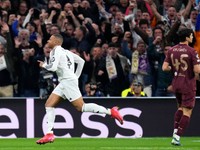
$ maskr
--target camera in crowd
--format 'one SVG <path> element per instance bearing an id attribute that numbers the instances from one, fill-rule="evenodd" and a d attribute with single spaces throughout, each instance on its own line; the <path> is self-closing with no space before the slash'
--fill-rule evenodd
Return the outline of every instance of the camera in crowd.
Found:
<path id="1" fill-rule="evenodd" d="M 97 84 L 95 83 L 91 83 L 93 82 L 89 83 L 90 87 L 90 91 L 91 89 L 92 91 L 97 89 Z"/>
<path id="2" fill-rule="evenodd" d="M 96 90 L 100 90 L 101 88 L 101 83 L 100 82 L 96 83 L 95 82 L 91 82 L 89 83 L 90 87 L 91 92 L 92 91 Z"/>
<path id="3" fill-rule="evenodd" d="M 88 96 L 93 96 L 97 97 L 104 96 L 103 89 L 102 91 L 102 86 L 100 82 L 96 83 L 97 82 L 90 82 L 89 85 L 89 91 L 87 95 Z"/>
<path id="4" fill-rule="evenodd" d="M 40 71 L 40 78 L 39 82 L 40 92 L 40 98 L 43 99 L 47 99 L 48 97 L 51 93 L 57 84 L 57 75 L 56 77 L 55 73 L 45 70 L 41 70 L 43 71 Z"/>

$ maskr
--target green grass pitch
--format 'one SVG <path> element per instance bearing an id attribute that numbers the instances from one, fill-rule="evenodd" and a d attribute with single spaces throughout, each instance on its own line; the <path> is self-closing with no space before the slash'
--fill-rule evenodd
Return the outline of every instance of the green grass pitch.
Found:
<path id="1" fill-rule="evenodd" d="M 173 146 L 170 144 L 171 140 L 171 138 L 159 137 L 154 137 L 152 138 L 59 138 L 55 139 L 54 143 L 50 143 L 43 145 L 38 145 L 34 142 L 39 139 L 37 138 L 30 138 L 28 139 L 24 138 L 8 139 L 0 139 L 0 150 L 200 150 L 200 137 L 183 137 L 181 138 L 181 142 L 182 146 Z"/>

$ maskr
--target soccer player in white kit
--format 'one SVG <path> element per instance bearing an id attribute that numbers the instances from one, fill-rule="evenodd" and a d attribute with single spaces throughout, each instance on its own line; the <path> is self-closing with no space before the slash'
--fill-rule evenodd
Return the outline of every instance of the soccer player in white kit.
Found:
<path id="1" fill-rule="evenodd" d="M 46 69 L 50 71 L 55 71 L 58 77 L 59 84 L 58 84 L 49 97 L 46 102 L 45 105 L 47 117 L 47 128 L 48 126 L 47 134 L 42 138 L 36 141 L 37 144 L 44 144 L 53 142 L 55 138 L 53 132 L 53 126 L 55 119 L 55 115 L 54 108 L 60 101 L 64 99 L 68 99 L 71 103 L 78 111 L 85 112 L 89 112 L 107 114 L 112 116 L 110 117 L 117 119 L 122 125 L 123 123 L 123 118 L 120 114 L 118 110 L 118 107 L 114 107 L 110 109 L 104 107 L 96 104 L 94 103 L 84 103 L 82 95 L 79 89 L 78 83 L 78 79 L 81 74 L 84 64 L 85 61 L 82 58 L 75 54 L 61 47 L 61 46 L 63 42 L 63 37 L 59 34 L 53 34 L 48 41 L 48 46 L 52 49 L 50 53 L 50 63 L 48 64 L 44 62 L 40 61 L 37 62 L 39 62 L 39 66 Z M 74 63 L 78 64 L 75 72 Z"/>

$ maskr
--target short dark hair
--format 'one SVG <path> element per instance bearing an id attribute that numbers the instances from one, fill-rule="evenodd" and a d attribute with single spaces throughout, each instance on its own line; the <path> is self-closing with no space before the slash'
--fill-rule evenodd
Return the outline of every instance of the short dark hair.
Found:
<path id="1" fill-rule="evenodd" d="M 146 48 L 146 45 L 144 41 L 143 40 L 139 40 L 137 44 L 137 46 L 140 44 L 144 44 Z"/>
<path id="2" fill-rule="evenodd" d="M 108 47 L 112 47 L 119 48 L 121 46 L 119 45 L 121 44 L 117 43 L 110 42 L 108 45 Z"/>
<path id="3" fill-rule="evenodd" d="M 178 33 L 179 41 L 182 42 L 186 41 L 186 39 L 188 36 L 189 38 L 192 33 L 193 35 L 193 30 L 191 29 L 185 28 L 178 31 Z"/>
<path id="4" fill-rule="evenodd" d="M 60 30 L 60 26 L 59 26 L 56 24 L 51 24 L 50 28 L 54 27 L 58 28 L 59 32 Z"/>
<path id="5" fill-rule="evenodd" d="M 162 34 L 163 37 L 165 33 L 165 32 L 161 27 L 157 26 L 153 28 L 153 37 L 154 35 L 155 30 L 158 30 L 156 29 L 161 30 Z"/>
<path id="6" fill-rule="evenodd" d="M 140 19 L 139 23 L 139 27 L 140 26 L 144 24 L 147 24 L 149 27 L 149 23 L 147 19 Z"/>
<path id="7" fill-rule="evenodd" d="M 57 38 L 63 43 L 63 36 L 60 34 L 53 34 L 53 36 Z"/>

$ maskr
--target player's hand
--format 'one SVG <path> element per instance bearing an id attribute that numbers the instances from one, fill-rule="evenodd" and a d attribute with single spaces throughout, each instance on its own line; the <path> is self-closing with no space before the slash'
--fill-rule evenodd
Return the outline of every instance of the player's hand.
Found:
<path id="1" fill-rule="evenodd" d="M 172 85 L 170 85 L 167 87 L 167 91 L 172 93 L 173 92 L 173 88 Z"/>
<path id="2" fill-rule="evenodd" d="M 44 62 L 39 60 L 38 60 L 40 68 L 41 67 L 42 69 Z"/>

